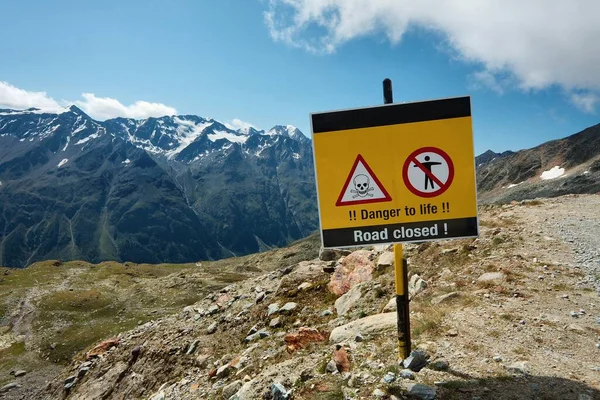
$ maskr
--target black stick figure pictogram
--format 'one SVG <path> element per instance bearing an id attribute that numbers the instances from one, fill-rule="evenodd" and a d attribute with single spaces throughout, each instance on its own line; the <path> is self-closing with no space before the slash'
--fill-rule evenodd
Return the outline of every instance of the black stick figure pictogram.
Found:
<path id="1" fill-rule="evenodd" d="M 442 163 L 440 162 L 430 161 L 430 157 L 426 155 L 424 159 L 426 161 L 421 163 L 429 172 L 432 172 L 432 166 L 437 165 L 441 165 Z M 425 174 L 424 189 L 425 190 L 429 189 L 428 188 L 428 184 L 432 185 L 431 186 L 431 189 L 434 189 L 434 182 L 428 174 Z M 414 165 L 413 167 L 418 167 L 418 165 Z"/>

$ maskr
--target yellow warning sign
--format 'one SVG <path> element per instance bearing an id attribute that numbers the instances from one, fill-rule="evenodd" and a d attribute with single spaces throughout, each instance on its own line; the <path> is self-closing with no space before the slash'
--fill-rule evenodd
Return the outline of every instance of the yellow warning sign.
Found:
<path id="1" fill-rule="evenodd" d="M 316 176 L 323 247 L 343 247 L 369 244 L 435 240 L 478 236 L 476 188 L 470 98 L 458 98 L 311 114 Z"/>

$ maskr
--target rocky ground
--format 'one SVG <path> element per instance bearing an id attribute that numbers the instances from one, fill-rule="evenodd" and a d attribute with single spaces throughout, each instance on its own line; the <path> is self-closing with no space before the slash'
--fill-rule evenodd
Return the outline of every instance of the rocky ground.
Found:
<path id="1" fill-rule="evenodd" d="M 600 281 L 600 238 L 595 233 L 600 225 L 600 195 L 570 196 L 480 207 L 481 236 L 477 239 L 405 245 L 410 277 L 413 357 L 399 363 L 397 350 L 393 254 L 390 248 L 368 248 L 351 252 L 322 252 L 320 258 L 290 263 L 280 269 L 217 289 L 174 315 L 150 320 L 132 330 L 125 331 L 80 353 L 58 377 L 43 385 L 27 386 L 24 380 L 32 371 L 9 382 L 0 397 L 30 399 L 310 399 L 577 399 L 600 399 L 600 300 L 597 289 Z"/>

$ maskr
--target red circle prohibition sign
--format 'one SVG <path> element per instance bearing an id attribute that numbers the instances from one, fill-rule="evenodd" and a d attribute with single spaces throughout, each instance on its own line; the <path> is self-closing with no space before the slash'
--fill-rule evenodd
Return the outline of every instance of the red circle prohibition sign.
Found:
<path id="1" fill-rule="evenodd" d="M 448 154 L 439 148 L 433 147 L 424 147 L 416 150 L 408 156 L 404 164 L 402 174 L 406 187 L 414 194 L 418 196 L 428 198 L 437 196 L 445 192 L 450 186 L 453 180 L 454 174 L 454 166 L 452 161 Z M 429 168 L 417 159 L 420 154 L 429 152 L 430 153 L 434 153 L 442 158 L 446 162 L 448 169 L 448 177 L 444 183 L 431 171 L 431 165 Z M 429 179 L 440 188 L 431 192 L 422 191 L 416 188 L 414 184 L 409 179 L 409 168 L 411 164 L 415 164 L 425 175 L 425 179 Z"/>

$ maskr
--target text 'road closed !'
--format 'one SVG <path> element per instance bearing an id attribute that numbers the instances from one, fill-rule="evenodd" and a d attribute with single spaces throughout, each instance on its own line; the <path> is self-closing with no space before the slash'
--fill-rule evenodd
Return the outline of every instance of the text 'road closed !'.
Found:
<path id="1" fill-rule="evenodd" d="M 324 247 L 345 247 L 379 243 L 391 243 L 434 240 L 478 236 L 478 228 L 470 97 L 463 97 L 423 102 L 387 105 L 383 106 L 312 114 L 313 140 L 321 230 Z"/>

